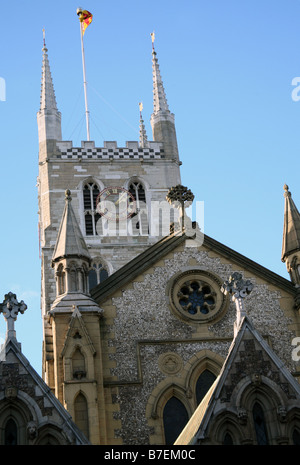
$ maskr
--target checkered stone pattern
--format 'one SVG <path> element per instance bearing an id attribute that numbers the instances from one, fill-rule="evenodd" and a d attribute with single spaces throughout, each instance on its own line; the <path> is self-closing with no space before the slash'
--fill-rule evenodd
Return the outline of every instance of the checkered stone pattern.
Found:
<path id="1" fill-rule="evenodd" d="M 71 147 L 73 148 L 62 149 L 60 154 L 57 154 L 56 157 L 60 159 L 101 159 L 105 160 L 114 159 L 158 159 L 164 159 L 165 157 L 163 148 L 157 151 L 152 148 L 139 148 L 135 149 L 131 148 L 89 148 Z"/>

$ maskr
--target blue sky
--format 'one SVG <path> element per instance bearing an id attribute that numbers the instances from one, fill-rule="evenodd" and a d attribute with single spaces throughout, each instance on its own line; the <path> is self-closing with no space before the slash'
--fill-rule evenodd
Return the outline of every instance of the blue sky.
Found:
<path id="1" fill-rule="evenodd" d="M 27 303 L 29 309 L 17 319 L 17 337 L 25 355 L 41 374 L 42 325 L 40 307 L 40 270 L 37 205 L 38 144 L 36 116 L 39 106 L 42 54 L 42 28 L 46 30 L 46 42 L 59 110 L 62 114 L 63 140 L 72 140 L 76 147 L 86 138 L 79 25 L 75 9 L 79 6 L 93 12 L 93 22 L 85 33 L 85 45 L 89 107 L 91 115 L 91 138 L 100 148 L 105 140 L 116 140 L 120 147 L 128 140 L 138 140 L 139 101 L 143 101 L 143 114 L 149 139 L 151 140 L 150 116 L 152 111 L 151 31 L 156 31 L 155 45 L 170 108 L 174 112 L 182 169 L 182 183 L 192 190 L 197 200 L 205 202 L 205 233 L 288 279 L 285 265 L 280 261 L 284 207 L 283 184 L 288 183 L 296 204 L 300 205 L 299 167 L 300 137 L 300 101 L 292 100 L 292 80 L 300 75 L 300 35 L 299 28 L 300 0 L 244 0 L 185 0 L 167 0 L 89 1 L 80 5 L 73 0 L 13 1 L 9 4 L 10 15 L 1 25 L 0 85 L 5 80 L 6 100 L 0 102 L 1 214 L 1 250 L 0 297 L 11 290 Z M 5 320 L 0 316 L 0 337 L 4 337 L 6 329 Z"/>

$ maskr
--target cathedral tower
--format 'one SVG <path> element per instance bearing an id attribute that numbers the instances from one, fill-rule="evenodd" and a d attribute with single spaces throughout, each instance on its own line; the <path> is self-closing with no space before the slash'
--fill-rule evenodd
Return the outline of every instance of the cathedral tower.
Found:
<path id="1" fill-rule="evenodd" d="M 153 141 L 148 141 L 140 108 L 140 141 L 127 142 L 125 147 L 119 147 L 115 141 L 104 141 L 103 147 L 97 147 L 94 141 L 82 141 L 81 147 L 74 147 L 71 141 L 62 140 L 61 115 L 58 111 L 46 46 L 44 42 L 40 108 L 37 115 L 39 142 L 39 164 L 38 187 L 41 270 L 41 304 L 44 323 L 43 350 L 43 377 L 54 393 L 70 412 L 76 416 L 76 398 L 89 406 L 89 437 L 93 436 L 93 443 L 105 443 L 105 422 L 101 416 L 105 415 L 104 409 L 99 410 L 99 405 L 103 406 L 100 323 L 101 309 L 90 297 L 90 290 L 156 242 L 164 235 L 158 224 L 159 216 L 153 210 L 153 206 L 165 202 L 167 193 L 170 188 L 180 183 L 180 167 L 173 114 L 169 112 L 156 54 L 153 47 L 153 88 L 154 106 L 151 122 L 153 130 Z M 112 200 L 117 206 L 125 194 L 127 200 L 125 220 L 118 214 L 111 218 L 101 209 L 101 205 Z M 84 373 L 84 390 L 82 383 L 82 373 Z M 167 222 L 169 228 L 172 217 Z M 86 432 L 87 425 L 81 427 Z M 155 228 L 150 227 L 154 221 Z"/>

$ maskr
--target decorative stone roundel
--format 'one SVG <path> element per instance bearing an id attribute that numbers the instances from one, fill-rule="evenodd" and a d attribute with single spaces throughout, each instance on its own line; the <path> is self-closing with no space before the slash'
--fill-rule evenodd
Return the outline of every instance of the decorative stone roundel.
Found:
<path id="1" fill-rule="evenodd" d="M 159 358 L 158 363 L 160 370 L 165 374 L 170 375 L 174 375 L 178 373 L 182 368 L 183 366 L 183 362 L 180 356 L 175 353 L 171 352 L 161 354 Z"/>
<path id="2" fill-rule="evenodd" d="M 197 322 L 207 322 L 220 316 L 225 311 L 227 299 L 221 291 L 222 281 L 214 275 L 206 271 L 200 270 L 188 270 L 176 277 L 171 287 L 169 296 L 171 305 L 176 314 L 185 320 Z"/>

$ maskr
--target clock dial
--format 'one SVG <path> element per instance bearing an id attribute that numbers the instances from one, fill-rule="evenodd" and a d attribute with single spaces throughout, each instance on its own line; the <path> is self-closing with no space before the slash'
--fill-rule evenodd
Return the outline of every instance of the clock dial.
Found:
<path id="1" fill-rule="evenodd" d="M 101 191 L 97 198 L 96 203 L 96 207 L 99 214 L 104 218 L 110 220 L 120 220 L 128 218 L 132 216 L 136 213 L 136 202 L 133 196 L 130 192 L 125 189 L 121 187 L 110 187 Z"/>

